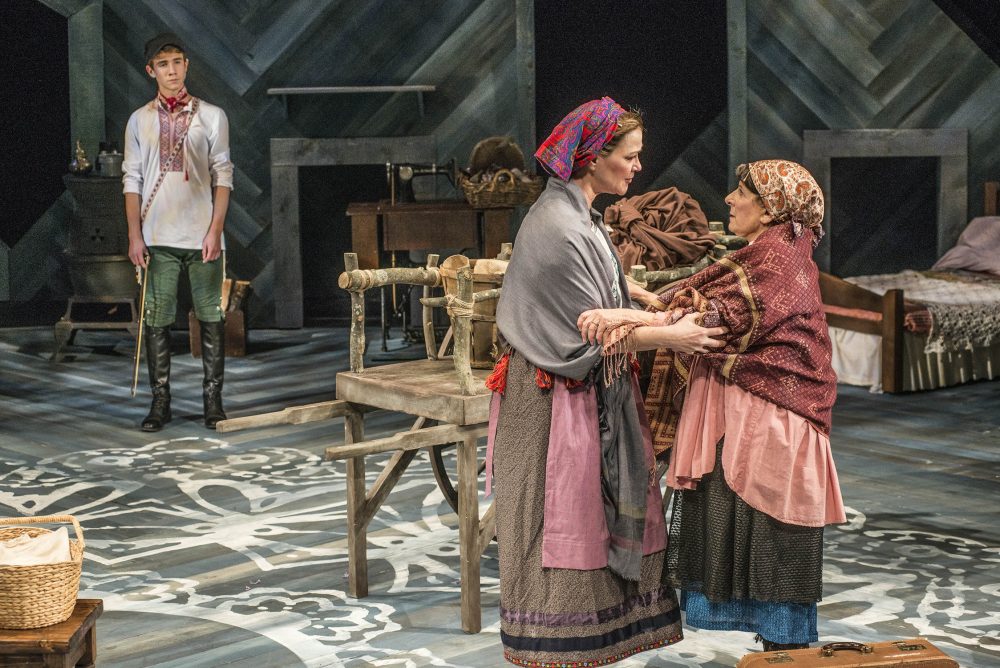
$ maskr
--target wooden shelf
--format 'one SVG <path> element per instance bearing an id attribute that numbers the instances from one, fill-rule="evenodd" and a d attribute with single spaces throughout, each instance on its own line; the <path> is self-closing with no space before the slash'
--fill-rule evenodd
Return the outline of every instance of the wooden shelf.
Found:
<path id="1" fill-rule="evenodd" d="M 419 113 L 422 118 L 424 113 L 423 93 L 436 91 L 436 86 L 430 85 L 362 85 L 360 86 L 310 86 L 288 87 L 276 87 L 267 89 L 267 95 L 281 95 L 283 103 L 286 119 L 288 115 L 288 105 L 287 96 L 293 95 L 359 94 L 374 93 L 402 93 L 411 92 L 417 95 Z"/>

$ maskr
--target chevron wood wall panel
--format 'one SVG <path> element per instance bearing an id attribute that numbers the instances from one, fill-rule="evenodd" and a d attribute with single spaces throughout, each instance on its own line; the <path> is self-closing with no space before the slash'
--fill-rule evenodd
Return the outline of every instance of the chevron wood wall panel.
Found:
<path id="1" fill-rule="evenodd" d="M 185 42 L 191 61 L 187 87 L 194 94 L 222 107 L 229 117 L 236 182 L 226 226 L 229 272 L 254 284 L 252 324 L 259 327 L 273 322 L 273 246 L 271 236 L 270 138 L 278 137 L 332 137 L 430 135 L 435 138 L 440 162 L 456 156 L 463 163 L 477 140 L 493 134 L 517 135 L 519 106 L 516 16 L 522 0 L 283 0 L 231 0 L 212 2 L 197 0 L 104 0 L 96 3 L 103 16 L 105 138 L 121 141 L 129 114 L 153 95 L 154 87 L 143 67 L 143 42 L 158 32 L 171 29 Z M 267 88 L 286 86 L 398 85 L 433 84 L 437 91 L 425 94 L 422 116 L 414 94 L 311 95 L 290 97 L 287 116 L 281 98 L 267 94 Z M 40 294 L 46 279 L 17 270 L 18 258 L 30 255 L 37 259 L 50 250 L 39 243 L 24 243 L 32 249 L 9 249 L 11 297 L 24 301 Z M 65 15 L 94 5 L 96 0 L 77 0 L 73 7 L 57 0 L 40 0 Z M 51 227 L 53 215 L 69 216 L 62 204 L 37 223 Z"/>
<path id="2" fill-rule="evenodd" d="M 274 278 L 269 161 L 269 138 L 295 137 L 434 135 L 440 161 L 455 156 L 464 161 L 475 141 L 489 134 L 518 134 L 518 58 L 516 38 L 518 0 L 381 1 L 357 0 L 232 0 L 205 3 L 194 0 L 103 0 L 105 136 L 121 138 L 129 112 L 151 96 L 151 83 L 142 68 L 141 47 L 148 36 L 169 28 L 186 40 L 192 59 L 190 90 L 225 108 L 232 124 L 233 155 L 237 165 L 236 189 L 227 224 L 230 265 L 237 276 L 253 280 L 256 297 L 252 322 L 259 326 L 271 322 Z M 804 129 L 915 128 L 968 128 L 969 149 L 969 214 L 981 212 L 981 182 L 1000 177 L 1000 68 L 930 0 L 729 0 L 746 9 L 746 152 L 749 157 L 787 156 L 801 160 Z M 726 216 L 721 202 L 731 178 L 727 157 L 727 119 L 720 115 L 654 181 L 655 188 L 674 185 L 696 196 L 712 219 Z M 10 299 L 26 300 L 37 294 L 58 292 L 58 268 L 46 259 L 53 251 L 52 235 L 34 234 L 8 251 Z M 287 85 L 403 84 L 435 84 L 439 89 L 425 97 L 425 115 L 419 115 L 414 95 L 313 96 L 290 99 L 287 118 L 281 100 L 265 93 L 268 87 Z M 56 203 L 38 224 L 53 230 L 68 213 L 64 203 Z M 91 6 L 95 0 L 41 1 L 73 10 Z M 43 274 L 22 269 L 26 266 L 47 268 Z"/>
<path id="3" fill-rule="evenodd" d="M 982 212 L 982 181 L 1000 177 L 1000 114 L 995 113 L 1000 100 L 1000 67 L 936 6 L 933 0 L 819 0 L 801 3 L 784 0 L 747 0 L 748 154 L 752 157 L 775 156 L 802 157 L 802 134 L 805 129 L 938 128 L 968 129 L 969 167 L 969 214 Z"/>
<path id="4" fill-rule="evenodd" d="M 254 281 L 255 309 L 250 321 L 257 326 L 273 322 L 273 255 L 271 235 L 269 140 L 273 137 L 324 137 L 434 135 L 441 161 L 455 156 L 464 162 L 477 139 L 493 134 L 516 134 L 515 3 L 504 0 L 452 0 L 444 2 L 341 0 L 242 0 L 207 3 L 193 1 L 105 0 L 105 45 L 107 136 L 122 136 L 129 112 L 151 96 L 151 86 L 140 56 L 144 39 L 166 28 L 178 33 L 190 51 L 189 90 L 226 109 L 230 120 L 233 158 L 237 168 L 237 180 L 226 228 L 231 272 Z M 272 86 L 387 85 L 408 83 L 436 85 L 437 91 L 426 94 L 423 116 L 412 93 L 289 97 L 287 118 L 282 100 L 265 92 Z"/>
<path id="5" fill-rule="evenodd" d="M 803 158 L 803 130 L 894 128 L 968 128 L 969 156 L 969 216 L 982 214 L 982 181 L 1000 177 L 1000 67 L 930 0 L 729 0 L 746 7 L 746 79 L 747 121 L 746 154 L 749 159 L 781 156 L 799 160 Z M 716 119 L 654 182 L 654 187 L 676 186 L 698 198 L 710 218 L 726 216 L 721 202 L 731 180 L 726 143 L 729 139 L 725 114 Z"/>

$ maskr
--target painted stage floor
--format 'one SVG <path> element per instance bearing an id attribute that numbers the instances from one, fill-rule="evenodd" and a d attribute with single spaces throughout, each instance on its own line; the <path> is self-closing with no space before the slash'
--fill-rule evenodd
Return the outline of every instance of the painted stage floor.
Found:
<path id="1" fill-rule="evenodd" d="M 482 562 L 482 633 L 467 636 L 460 628 L 458 519 L 436 486 L 426 453 L 418 454 L 369 529 L 370 596 L 358 601 L 347 595 L 345 464 L 323 462 L 324 448 L 344 441 L 342 420 L 218 434 L 200 426 L 200 361 L 183 352 L 183 333 L 176 333 L 173 384 L 175 420 L 161 433 L 145 434 L 136 429 L 149 404 L 146 392 L 130 400 L 131 344 L 125 332 L 82 332 L 62 363 L 50 364 L 51 329 L 0 329 L 0 516 L 72 514 L 82 523 L 87 543 L 80 596 L 103 598 L 106 611 L 98 622 L 98 665 L 115 667 L 272 666 L 503 666 L 499 635 L 496 547 L 489 547 Z M 819 608 L 820 641 L 875 641 L 924 636 L 968 667 L 1000 664 L 1000 381 L 909 395 L 874 395 L 861 388 L 842 387 L 834 415 L 833 443 L 850 523 L 826 531 L 825 596 Z M 226 406 L 231 418 L 334 398 L 335 373 L 347 367 L 346 330 L 251 331 L 250 356 L 227 360 Z M 754 647 L 750 634 L 685 630 L 686 639 L 677 645 L 620 662 L 617 666 L 731 666 Z M 371 415 L 365 432 L 370 438 L 406 428 L 411 421 L 399 414 Z M 369 464 L 369 485 L 381 466 Z"/>

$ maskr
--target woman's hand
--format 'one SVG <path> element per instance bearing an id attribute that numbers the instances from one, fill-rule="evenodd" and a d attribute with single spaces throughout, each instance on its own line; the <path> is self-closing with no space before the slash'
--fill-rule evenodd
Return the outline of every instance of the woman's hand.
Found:
<path id="1" fill-rule="evenodd" d="M 583 341 L 592 344 L 603 343 L 607 332 L 620 324 L 628 322 L 637 322 L 649 325 L 652 321 L 653 314 L 632 309 L 594 309 L 583 312 L 578 318 L 577 325 Z"/>
<path id="2" fill-rule="evenodd" d="M 655 329 L 655 331 L 665 338 L 660 347 L 665 347 L 680 353 L 699 353 L 710 352 L 725 345 L 725 341 L 715 337 L 721 337 L 728 333 L 728 329 L 721 327 L 706 328 L 698 324 L 700 313 L 690 313 L 673 324 Z"/>
<path id="3" fill-rule="evenodd" d="M 660 304 L 660 309 L 663 308 L 656 294 L 645 289 L 633 283 L 629 283 L 629 295 L 632 300 L 646 307 L 655 307 Z"/>

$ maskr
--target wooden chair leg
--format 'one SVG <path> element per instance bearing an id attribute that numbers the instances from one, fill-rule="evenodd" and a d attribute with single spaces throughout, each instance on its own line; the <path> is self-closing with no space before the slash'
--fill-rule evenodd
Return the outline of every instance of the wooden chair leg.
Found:
<path id="1" fill-rule="evenodd" d="M 347 479 L 348 545 L 349 569 L 349 594 L 356 598 L 366 597 L 368 593 L 367 558 L 367 520 L 364 513 L 366 494 L 364 455 L 348 459 L 346 463 Z M 345 416 L 345 443 L 358 443 L 364 440 L 363 414 L 351 409 Z"/>
<path id="2" fill-rule="evenodd" d="M 480 583 L 479 515 L 477 474 L 478 470 L 476 438 L 466 438 L 458 444 L 457 463 L 457 472 L 459 492 L 459 529 L 461 572 L 461 613 L 463 630 L 468 633 L 478 633 L 481 629 Z"/>

